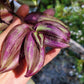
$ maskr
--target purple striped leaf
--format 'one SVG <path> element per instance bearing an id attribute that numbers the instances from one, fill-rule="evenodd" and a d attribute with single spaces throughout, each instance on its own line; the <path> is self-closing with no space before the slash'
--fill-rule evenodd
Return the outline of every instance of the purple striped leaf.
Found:
<path id="1" fill-rule="evenodd" d="M 0 20 L 1 18 L 0 23 L 0 31 L 4 30 L 5 29 L 6 29 L 13 19 L 13 15 L 12 15 L 9 13 L 8 13 L 7 9 L 3 8 L 5 9 L 1 9 L 0 12 L 0 18 L 1 16 Z"/>
<path id="2" fill-rule="evenodd" d="M 40 43 L 40 47 L 38 44 L 37 46 L 37 43 L 33 37 L 33 33 L 35 32 L 30 32 L 26 37 L 24 47 L 25 58 L 27 63 L 27 72 L 25 76 L 27 77 L 31 76 L 35 74 L 42 68 L 44 61 L 44 54 L 45 50 L 44 52 L 43 39 L 43 35 L 41 34 L 39 34 L 40 39 L 38 38 L 35 39 L 41 42 L 38 43 Z"/>
<path id="3" fill-rule="evenodd" d="M 26 24 L 22 24 L 18 25 L 9 32 L 2 45 L 1 51 L 0 64 L 0 72 L 3 72 L 14 69 L 18 64 L 20 52 L 20 50 L 23 40 L 25 36 L 30 30 L 29 31 L 29 26 Z"/>
<path id="4" fill-rule="evenodd" d="M 69 43 L 68 45 L 70 38 L 70 33 L 68 29 L 64 26 L 61 24 L 57 22 L 46 20 L 47 21 L 42 21 L 37 24 L 34 29 L 36 29 L 37 32 L 43 33 L 44 37 L 45 35 L 45 40 L 44 44 L 49 46 L 54 47 L 65 48 L 69 46 Z"/>
<path id="5" fill-rule="evenodd" d="M 56 18 L 52 16 L 48 15 L 44 16 L 46 15 L 41 15 L 43 16 L 39 17 L 38 22 L 47 20 L 48 21 L 52 21 L 58 23 L 66 28 L 68 28 L 68 26 L 63 23 L 63 22 Z"/>
<path id="6" fill-rule="evenodd" d="M 7 64 L 4 65 L 6 66 L 0 66 L 0 73 L 6 72 L 11 70 L 15 68 L 19 65 L 19 52 L 14 56 L 16 57 L 13 57 L 7 60 Z"/>

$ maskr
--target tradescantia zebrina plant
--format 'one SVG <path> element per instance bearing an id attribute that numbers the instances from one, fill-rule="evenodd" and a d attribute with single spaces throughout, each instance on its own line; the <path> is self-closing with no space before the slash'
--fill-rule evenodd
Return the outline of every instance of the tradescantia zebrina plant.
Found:
<path id="1" fill-rule="evenodd" d="M 48 46 L 56 48 L 65 48 L 69 46 L 70 34 L 70 33 L 67 26 L 62 22 L 56 18 L 51 15 L 55 15 L 50 13 L 50 12 L 54 10 L 47 10 L 47 13 L 46 11 L 43 13 L 36 13 L 38 12 L 28 14 L 24 19 L 24 21 L 25 23 L 15 26 L 16 27 L 12 29 L 7 36 L 4 41 L 2 47 L 1 51 L 0 64 L 0 72 L 2 73 L 7 71 L 12 70 L 18 66 L 19 64 L 19 62 L 20 54 L 24 54 L 26 60 L 27 66 L 27 71 L 25 76 L 28 77 L 33 75 L 37 73 L 42 67 L 44 63 L 45 57 L 45 46 Z M 21 47 L 24 42 L 24 47 L 25 48 Z M 23 52 L 20 51 L 22 50 Z M 52 13 L 54 13 L 53 11 Z"/>

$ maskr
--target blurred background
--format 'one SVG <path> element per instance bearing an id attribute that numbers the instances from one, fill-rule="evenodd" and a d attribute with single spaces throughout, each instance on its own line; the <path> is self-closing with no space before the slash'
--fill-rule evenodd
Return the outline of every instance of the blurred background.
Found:
<path id="1" fill-rule="evenodd" d="M 55 17 L 59 19 L 65 23 L 65 24 L 69 26 L 71 34 L 70 47 L 65 49 L 62 49 L 58 56 L 56 57 L 48 64 L 38 73 L 31 78 L 34 80 L 35 84 L 84 84 L 84 0 L 41 0 L 41 1 L 39 0 L 17 0 L 21 3 L 25 3 L 31 6 L 29 7 L 32 8 L 36 8 L 37 11 L 39 12 L 39 11 L 43 12 L 45 10 L 50 8 L 54 8 L 55 10 Z M 50 49 L 48 48 L 45 50 L 47 51 Z M 38 2 L 40 1 L 40 3 Z M 31 2 L 28 2 L 29 1 Z M 38 4 L 39 3 L 39 6 Z"/>

